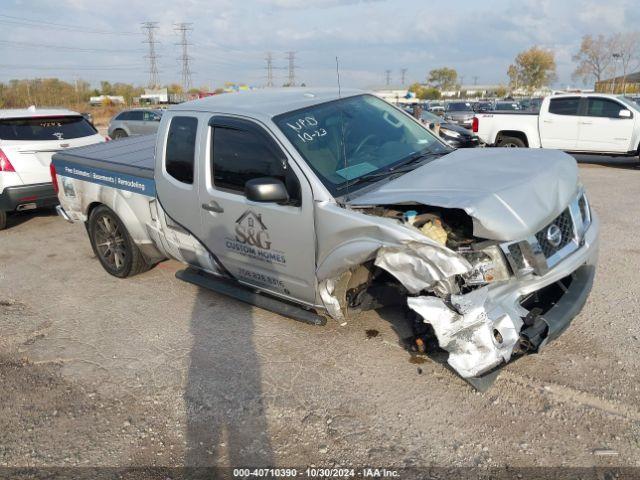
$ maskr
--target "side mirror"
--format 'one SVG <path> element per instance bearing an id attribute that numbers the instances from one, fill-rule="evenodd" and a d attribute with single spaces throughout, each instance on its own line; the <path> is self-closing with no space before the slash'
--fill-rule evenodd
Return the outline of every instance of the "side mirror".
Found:
<path id="1" fill-rule="evenodd" d="M 632 114 L 630 110 L 624 109 L 623 109 L 619 111 L 619 118 L 627 119 L 632 118 Z"/>
<path id="2" fill-rule="evenodd" d="M 249 180 L 245 183 L 245 195 L 248 200 L 265 203 L 287 203 L 289 200 L 289 195 L 283 182 L 273 177 L 262 177 Z"/>

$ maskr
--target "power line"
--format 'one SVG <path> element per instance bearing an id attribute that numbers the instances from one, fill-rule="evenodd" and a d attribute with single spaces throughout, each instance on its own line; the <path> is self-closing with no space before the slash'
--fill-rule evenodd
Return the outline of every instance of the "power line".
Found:
<path id="1" fill-rule="evenodd" d="M 156 52 L 156 45 L 157 41 L 155 38 L 155 32 L 158 28 L 158 22 L 144 22 L 142 25 L 142 29 L 146 31 L 146 39 L 143 43 L 148 43 L 148 54 L 145 58 L 149 60 L 149 88 L 155 88 L 159 86 L 159 75 L 157 63 L 158 56 Z"/>
<path id="2" fill-rule="evenodd" d="M 273 60 L 272 53 L 268 51 L 266 58 L 265 57 L 266 62 L 267 78 L 267 87 L 273 87 L 274 85 L 273 64 Z"/>
<path id="3" fill-rule="evenodd" d="M 190 66 L 190 60 L 193 58 L 188 55 L 188 47 L 189 45 L 187 37 L 187 33 L 192 30 L 191 23 L 180 23 L 175 25 L 175 30 L 181 34 L 181 42 L 176 44 L 182 47 L 182 54 L 180 59 L 182 67 L 181 72 L 182 86 L 185 93 L 189 91 L 192 87 L 192 74 Z"/>
<path id="4" fill-rule="evenodd" d="M 140 35 L 140 33 L 134 32 L 125 32 L 87 29 L 81 26 L 55 23 L 47 21 L 29 19 L 22 17 L 18 17 L 2 14 L 0 14 L 0 23 L 9 24 L 25 27 L 32 27 L 37 26 L 41 28 L 68 31 L 73 31 L 81 33 L 113 35 Z"/>
<path id="5" fill-rule="evenodd" d="M 141 67 L 138 65 L 113 65 L 109 66 L 105 65 L 90 66 L 86 65 L 76 66 L 63 66 L 47 67 L 28 65 L 21 65 L 1 64 L 0 68 L 15 69 L 42 70 L 54 71 L 59 70 L 90 70 L 88 71 L 97 70 L 137 70 Z"/>
<path id="6" fill-rule="evenodd" d="M 295 86 L 295 67 L 296 69 L 295 58 L 296 52 L 292 51 L 287 52 L 288 68 L 288 86 Z"/>
<path id="7" fill-rule="evenodd" d="M 9 46 L 21 48 L 35 48 L 42 49 L 40 48 L 59 50 L 70 51 L 93 52 L 116 53 L 123 53 L 136 52 L 131 50 L 103 49 L 78 47 L 57 45 L 45 44 L 41 43 L 21 42 L 4 40 L 0 40 L 0 44 L 3 44 Z M 139 52 L 143 50 L 136 50 Z"/>

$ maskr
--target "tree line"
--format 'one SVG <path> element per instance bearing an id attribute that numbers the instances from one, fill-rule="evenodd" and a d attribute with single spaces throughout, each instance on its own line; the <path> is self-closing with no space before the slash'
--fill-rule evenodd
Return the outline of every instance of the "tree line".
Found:
<path id="1" fill-rule="evenodd" d="M 571 58 L 577 64 L 572 76 L 575 81 L 579 80 L 585 83 L 593 82 L 599 90 L 608 91 L 608 85 L 603 85 L 604 80 L 619 75 L 620 79 L 614 87 L 616 93 L 636 93 L 640 91 L 640 84 L 627 85 L 627 75 L 640 69 L 640 32 L 615 33 L 609 36 L 597 35 L 584 35 L 579 49 Z M 530 94 L 554 83 L 557 79 L 557 66 L 554 52 L 550 49 L 534 46 L 517 55 L 507 70 L 508 86 L 498 89 L 497 96 L 504 96 L 510 92 Z M 442 92 L 460 90 L 462 86 L 458 81 L 459 75 L 455 69 L 446 67 L 431 70 L 427 75 L 426 84 L 414 83 L 408 88 L 420 99 L 437 99 L 442 96 Z"/>

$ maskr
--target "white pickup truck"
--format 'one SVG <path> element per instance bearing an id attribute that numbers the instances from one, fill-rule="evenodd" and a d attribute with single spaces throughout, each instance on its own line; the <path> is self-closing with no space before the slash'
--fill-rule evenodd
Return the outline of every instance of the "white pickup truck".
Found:
<path id="1" fill-rule="evenodd" d="M 564 94 L 545 98 L 538 113 L 516 112 L 489 112 L 476 114 L 471 128 L 486 144 L 504 147 L 523 147 L 557 149 L 566 151 L 631 156 L 638 156 L 640 144 L 640 109 L 637 104 L 621 96 L 601 94 Z"/>
<path id="2" fill-rule="evenodd" d="M 178 278 L 308 323 L 323 324 L 327 315 L 343 323 L 352 313 L 392 305 L 412 312 L 416 335 L 435 335 L 453 369 L 468 379 L 481 377 L 513 358 L 538 349 L 562 333 L 582 307 L 591 289 L 598 249 L 598 219 L 590 210 L 574 159 L 562 152 L 541 150 L 463 149 L 454 151 L 411 116 L 372 95 L 357 91 L 283 89 L 223 95 L 176 105 L 163 114 L 157 136 L 136 137 L 57 153 L 53 158 L 53 182 L 59 190 L 59 214 L 71 221 L 86 225 L 92 247 L 106 271 L 120 278 L 140 273 L 168 257 L 188 264 Z"/>

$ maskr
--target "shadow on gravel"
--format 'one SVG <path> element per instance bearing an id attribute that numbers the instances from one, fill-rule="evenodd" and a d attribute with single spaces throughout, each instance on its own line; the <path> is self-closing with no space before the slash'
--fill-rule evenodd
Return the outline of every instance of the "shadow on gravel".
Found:
<path id="1" fill-rule="evenodd" d="M 187 410 L 187 441 L 184 467 L 205 467 L 272 466 L 274 461 L 262 399 L 260 361 L 254 348 L 252 307 L 200 288 L 192 313 L 191 322 L 192 347 L 186 388 L 184 396 Z"/>
<path id="2" fill-rule="evenodd" d="M 58 215 L 57 214 L 54 208 L 49 209 L 43 209 L 12 213 L 7 215 L 7 224 L 6 228 L 9 229 L 14 228 L 35 218 L 42 217 L 49 217 Z"/>
<path id="3" fill-rule="evenodd" d="M 598 155 L 573 154 L 573 155 L 579 164 L 586 165 L 594 165 L 618 169 L 631 170 L 640 170 L 640 162 L 637 156 L 635 157 L 613 157 Z"/>

